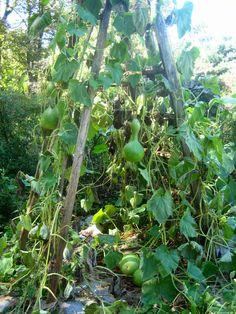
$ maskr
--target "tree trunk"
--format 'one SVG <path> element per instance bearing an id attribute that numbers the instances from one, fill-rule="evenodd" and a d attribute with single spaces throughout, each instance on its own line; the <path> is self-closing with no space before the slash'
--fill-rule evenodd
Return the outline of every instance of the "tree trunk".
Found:
<path id="1" fill-rule="evenodd" d="M 72 216 L 80 174 L 81 167 L 83 160 L 83 156 L 89 127 L 90 123 L 91 113 L 92 107 L 85 107 L 82 113 L 80 126 L 77 141 L 75 154 L 72 166 L 71 174 L 68 187 L 68 191 L 65 199 L 63 212 L 64 214 L 62 218 L 60 232 L 60 237 L 57 242 L 55 250 L 54 259 L 53 265 L 51 271 L 54 273 L 59 273 L 61 266 L 63 257 L 63 253 L 66 243 L 68 235 L 68 229 L 71 223 Z M 109 22 L 111 10 L 111 5 L 109 0 L 106 0 L 106 2 L 103 13 L 101 19 L 99 31 L 97 38 L 96 50 L 95 55 L 93 61 L 91 72 L 94 77 L 98 76 L 101 66 L 102 62 L 105 43 Z M 54 275 L 50 277 L 49 287 L 53 294 L 56 295 L 57 288 L 58 284 L 58 276 Z M 89 86 L 88 91 L 92 104 L 96 93 L 95 92 L 92 87 Z M 51 302 L 55 299 L 51 293 L 48 298 L 48 302 Z"/>
<path id="2" fill-rule="evenodd" d="M 161 6 L 160 1 L 158 1 L 156 6 L 157 10 L 157 15 L 156 22 L 154 26 L 154 29 L 158 43 L 159 48 L 162 61 L 165 71 L 168 80 L 171 88 L 170 94 L 172 107 L 175 113 L 177 128 L 184 122 L 185 118 L 183 98 L 181 86 L 178 76 L 175 63 L 172 52 L 164 19 L 161 12 Z M 191 184 L 191 191 L 196 209 L 200 208 L 201 199 L 200 182 L 196 181 Z M 182 144 L 183 153 L 184 157 L 192 157 L 188 147 L 183 138 L 181 138 Z"/>

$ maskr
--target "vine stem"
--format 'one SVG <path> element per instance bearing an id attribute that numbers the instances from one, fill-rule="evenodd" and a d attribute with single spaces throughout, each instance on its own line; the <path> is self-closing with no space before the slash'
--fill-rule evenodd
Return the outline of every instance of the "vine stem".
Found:
<path id="1" fill-rule="evenodd" d="M 92 107 L 84 107 L 82 114 L 80 126 L 77 140 L 75 153 L 66 197 L 65 198 L 63 214 L 60 230 L 60 238 L 58 238 L 54 252 L 54 258 L 51 266 L 51 272 L 55 273 L 59 273 L 62 265 L 63 253 L 68 236 L 68 232 L 71 222 L 72 216 L 80 175 L 86 141 L 90 123 Z M 102 14 L 97 40 L 95 53 L 91 70 L 92 77 L 97 77 L 100 71 L 104 53 L 105 42 L 107 35 L 111 11 L 111 5 L 109 0 L 106 0 L 105 6 Z M 56 295 L 58 284 L 58 275 L 54 275 L 50 277 L 49 288 L 53 294 L 47 295 L 49 303 L 54 301 L 53 293 L 55 295 Z M 92 104 L 96 93 L 93 88 L 89 85 L 88 92 Z"/>

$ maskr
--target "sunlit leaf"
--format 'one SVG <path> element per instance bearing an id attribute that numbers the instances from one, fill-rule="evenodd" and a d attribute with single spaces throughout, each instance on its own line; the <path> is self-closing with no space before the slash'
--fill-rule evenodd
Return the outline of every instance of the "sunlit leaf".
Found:
<path id="1" fill-rule="evenodd" d="M 153 215 L 156 220 L 160 223 L 165 223 L 169 217 L 173 214 L 173 202 L 172 197 L 169 191 L 164 191 L 161 187 L 159 190 L 155 192 L 151 198 L 147 203 L 147 208 Z"/>
<path id="2" fill-rule="evenodd" d="M 202 153 L 203 149 L 200 142 L 199 141 L 187 123 L 183 123 L 180 127 L 179 132 L 182 138 L 183 138 L 189 149 L 199 161 L 200 160 L 202 159 Z"/>
<path id="3" fill-rule="evenodd" d="M 13 258 L 12 256 L 6 257 L 5 256 L 0 258 L 0 278 L 5 276 L 11 269 L 13 265 Z"/>
<path id="4" fill-rule="evenodd" d="M 125 35 L 129 36 L 135 32 L 135 27 L 133 21 L 133 14 L 128 12 L 120 12 L 116 17 L 114 21 L 114 25 L 117 31 Z"/>
<path id="5" fill-rule="evenodd" d="M 194 47 L 190 50 L 188 50 L 184 49 L 179 58 L 177 62 L 177 66 L 180 73 L 182 74 L 184 81 L 189 81 L 191 78 L 192 77 L 195 63 L 196 60 L 200 54 L 200 52 L 198 48 Z"/>
<path id="6" fill-rule="evenodd" d="M 189 209 L 187 209 L 184 214 L 180 221 L 180 231 L 187 239 L 192 237 L 196 237 L 197 235 L 196 229 L 197 225 L 195 220 L 191 215 L 191 213 Z"/>
<path id="7" fill-rule="evenodd" d="M 49 238 L 50 233 L 49 229 L 47 225 L 43 224 L 40 229 L 40 233 L 39 234 L 41 238 L 41 239 L 46 240 Z"/>
<path id="8" fill-rule="evenodd" d="M 88 10 L 79 5 L 77 5 L 77 12 L 81 19 L 82 19 L 92 24 L 92 25 L 96 25 L 97 20 L 95 16 Z"/>
<path id="9" fill-rule="evenodd" d="M 110 51 L 110 56 L 120 62 L 121 62 L 125 61 L 128 56 L 128 48 L 127 44 L 123 41 L 119 42 L 121 43 L 114 43 Z"/>
<path id="10" fill-rule="evenodd" d="M 156 275 L 158 274 L 158 268 L 157 261 L 153 253 L 147 249 L 146 248 L 142 250 L 143 261 L 142 262 L 141 267 L 143 274 L 143 280 L 145 281 L 151 279 Z"/>
<path id="11" fill-rule="evenodd" d="M 30 231 L 32 227 L 31 219 L 30 216 L 26 215 L 21 215 L 20 218 L 20 220 L 22 224 L 22 226 L 25 230 Z"/>
<path id="12" fill-rule="evenodd" d="M 187 273 L 190 278 L 192 278 L 198 282 L 201 282 L 205 280 L 205 278 L 201 270 L 201 269 L 191 262 L 188 262 Z"/>
<path id="13" fill-rule="evenodd" d="M 33 22 L 30 27 L 30 33 L 34 36 L 35 36 L 40 33 L 44 31 L 45 28 L 51 24 L 52 20 L 51 21 L 51 16 L 50 12 L 45 12 L 40 16 L 36 17 L 36 18 Z"/>
<path id="14" fill-rule="evenodd" d="M 177 10 L 176 9 L 177 25 L 178 34 L 179 38 L 182 38 L 185 34 L 187 31 L 191 31 L 191 20 L 193 8 L 193 6 L 192 2 L 185 2 L 183 7 L 181 9 Z"/>
<path id="15" fill-rule="evenodd" d="M 96 19 L 98 19 L 100 11 L 102 7 L 102 1 L 100 0 L 95 0 L 97 1 L 91 0 L 86 0 L 84 1 L 83 2 L 83 7 L 88 11 L 94 16 L 95 16 Z"/>
<path id="16" fill-rule="evenodd" d="M 77 126 L 74 123 L 68 122 L 63 125 L 63 129 L 58 134 L 60 140 L 63 144 L 67 146 L 74 145 L 75 145 L 77 140 L 78 130 Z"/>
<path id="17" fill-rule="evenodd" d="M 117 266 L 122 258 L 123 255 L 121 253 L 114 251 L 109 251 L 106 255 L 104 259 L 107 267 L 112 270 L 113 269 Z"/>
<path id="18" fill-rule="evenodd" d="M 205 88 L 206 88 L 212 91 L 212 93 L 216 95 L 220 95 L 220 88 L 219 81 L 218 77 L 214 76 L 209 76 L 207 77 L 203 77 L 205 78 L 201 80 L 201 82 Z"/>
<path id="19" fill-rule="evenodd" d="M 86 86 L 75 79 L 71 79 L 69 83 L 69 92 L 70 96 L 74 102 L 80 102 L 78 103 L 83 104 L 86 106 L 91 106 L 91 100 L 88 94 Z"/>
<path id="20" fill-rule="evenodd" d="M 179 261 L 179 257 L 177 251 L 175 250 L 168 250 L 167 246 L 163 245 L 160 245 L 155 251 L 154 255 L 157 261 L 159 261 L 166 273 L 165 275 L 169 275 L 170 273 L 175 271 L 178 266 Z"/>
<path id="21" fill-rule="evenodd" d="M 64 54 L 60 54 L 57 58 L 57 59 L 54 66 L 55 72 L 53 75 L 53 79 L 57 82 L 62 81 L 67 82 L 73 75 L 77 70 L 79 67 L 79 63 L 75 60 L 69 60 Z"/>
<path id="22" fill-rule="evenodd" d="M 232 256 L 234 255 L 230 252 L 229 248 L 226 253 L 220 258 L 220 261 L 224 263 L 228 263 L 232 261 Z"/>
<path id="23" fill-rule="evenodd" d="M 0 257 L 1 255 L 6 247 L 7 247 L 7 242 L 5 237 L 4 236 L 0 238 Z"/>
<path id="24" fill-rule="evenodd" d="M 137 2 L 133 17 L 133 20 L 137 33 L 142 36 L 144 33 L 146 29 L 147 24 L 149 23 L 148 8 L 143 5 L 142 4 L 141 2 Z"/>

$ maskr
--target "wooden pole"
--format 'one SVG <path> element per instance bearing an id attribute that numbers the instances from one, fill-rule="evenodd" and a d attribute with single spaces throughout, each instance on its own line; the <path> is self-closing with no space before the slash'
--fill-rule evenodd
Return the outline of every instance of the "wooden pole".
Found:
<path id="1" fill-rule="evenodd" d="M 185 118 L 184 105 L 181 85 L 176 68 L 175 62 L 174 60 L 165 22 L 161 12 L 161 5 L 159 0 L 156 5 L 157 10 L 156 21 L 154 25 L 154 29 L 157 40 L 162 61 L 169 84 L 171 89 L 170 94 L 172 107 L 175 113 L 176 121 L 178 127 L 184 122 Z M 196 181 L 191 184 L 191 192 L 193 196 L 194 200 L 194 204 L 197 209 L 201 208 L 200 207 L 201 199 L 200 182 Z M 181 141 L 183 152 L 184 157 L 191 157 L 191 153 L 184 139 L 182 137 Z"/>
<path id="2" fill-rule="evenodd" d="M 72 216 L 80 174 L 81 168 L 88 131 L 90 122 L 92 107 L 84 107 L 81 118 L 81 121 L 76 145 L 76 149 L 72 166 L 71 174 L 68 186 L 67 194 L 65 198 L 63 214 L 60 231 L 60 238 L 58 238 L 57 244 L 55 250 L 55 257 L 53 262 L 51 271 L 54 273 L 59 273 L 61 268 L 63 256 L 63 252 L 65 247 L 68 236 L 68 229 L 71 223 Z M 99 74 L 102 62 L 104 52 L 105 42 L 107 36 L 107 32 L 109 24 L 111 9 L 111 5 L 109 0 L 106 0 L 105 6 L 101 18 L 100 25 L 98 34 L 97 39 L 96 49 L 91 70 L 91 74 L 96 78 Z M 58 275 L 52 275 L 49 283 L 49 287 L 53 294 L 56 295 L 58 284 Z M 93 88 L 89 85 L 88 91 L 92 104 L 96 93 Z M 51 302 L 55 299 L 51 293 L 48 298 L 48 302 Z"/>

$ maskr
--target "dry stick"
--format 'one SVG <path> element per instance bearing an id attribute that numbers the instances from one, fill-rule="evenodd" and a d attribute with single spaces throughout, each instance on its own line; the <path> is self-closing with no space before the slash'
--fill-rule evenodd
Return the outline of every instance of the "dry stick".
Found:
<path id="1" fill-rule="evenodd" d="M 161 57 L 162 61 L 165 71 L 166 75 L 171 87 L 170 95 L 173 109 L 175 113 L 176 121 L 178 127 L 183 123 L 185 118 L 183 98 L 181 86 L 178 76 L 170 44 L 164 19 L 161 12 L 161 8 L 160 1 L 157 1 L 157 18 L 154 27 L 155 34 L 157 39 Z M 195 182 L 191 184 L 191 192 L 194 198 L 194 204 L 197 209 L 201 208 L 200 207 L 201 199 L 201 194 L 199 186 L 201 182 Z M 182 139 L 182 145 L 183 153 L 185 157 L 190 157 L 191 154 L 187 145 L 186 144 L 184 139 Z"/>
<path id="2" fill-rule="evenodd" d="M 67 196 L 66 194 L 64 205 L 63 215 L 61 223 L 60 238 L 58 238 L 56 247 L 55 252 L 55 259 L 51 269 L 53 273 L 59 273 L 61 266 L 63 257 L 63 253 L 66 243 L 68 235 L 68 229 L 71 222 L 78 184 L 85 146 L 90 122 L 92 107 L 84 107 L 82 115 L 81 120 L 76 146 L 76 151 L 74 157 L 68 189 Z M 105 43 L 109 22 L 111 10 L 111 5 L 109 0 L 107 0 L 105 5 L 101 19 L 97 41 L 95 54 L 92 66 L 91 73 L 94 77 L 98 76 L 101 67 L 103 56 Z M 56 294 L 58 283 L 58 275 L 52 275 L 49 283 L 49 287 L 53 294 L 48 295 L 48 302 L 54 301 L 53 293 L 55 296 Z M 92 103 L 95 96 L 95 91 L 89 85 L 88 92 Z"/>

